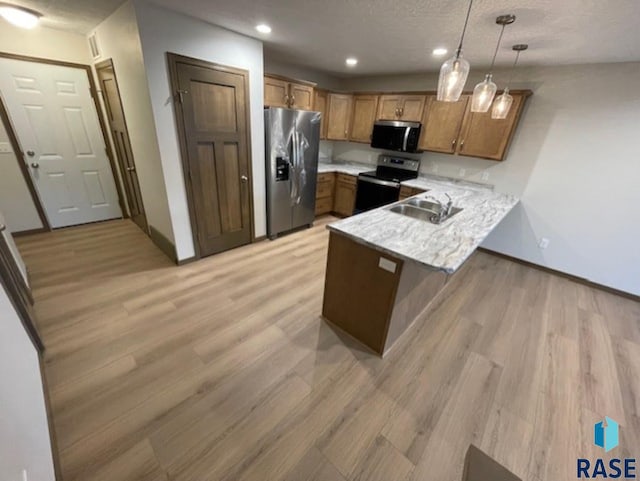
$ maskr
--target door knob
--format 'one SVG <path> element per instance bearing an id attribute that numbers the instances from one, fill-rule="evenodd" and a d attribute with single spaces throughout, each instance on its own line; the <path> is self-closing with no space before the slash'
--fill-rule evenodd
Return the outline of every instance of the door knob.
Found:
<path id="1" fill-rule="evenodd" d="M 248 177 L 246 175 L 242 175 L 241 178 L 242 182 L 246 182 L 248 181 Z"/>
<path id="2" fill-rule="evenodd" d="M 32 168 L 37 169 L 39 168 L 39 164 L 37 162 L 33 162 L 30 164 Z"/>
<path id="3" fill-rule="evenodd" d="M 36 156 L 35 155 L 35 152 L 31 150 L 30 150 L 26 152 L 27 156 L 32 157 Z"/>
<path id="4" fill-rule="evenodd" d="M 135 171 L 135 167 L 127 167 L 126 170 L 130 172 L 131 172 Z"/>
<path id="5" fill-rule="evenodd" d="M 6 225 L 4 224 L 0 224 L 0 232 L 2 232 L 6 229 Z"/>

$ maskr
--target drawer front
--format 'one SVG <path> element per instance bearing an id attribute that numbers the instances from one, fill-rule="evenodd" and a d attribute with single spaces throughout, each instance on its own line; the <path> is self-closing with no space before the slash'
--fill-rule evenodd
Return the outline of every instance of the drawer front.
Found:
<path id="1" fill-rule="evenodd" d="M 317 184 L 316 195 L 316 199 L 328 197 L 332 199 L 333 193 L 333 182 L 320 182 Z"/>
<path id="2" fill-rule="evenodd" d="M 315 211 L 315 215 L 320 215 L 330 213 L 333 207 L 333 199 L 330 197 L 326 197 L 322 198 L 318 198 L 316 201 Z"/>
<path id="3" fill-rule="evenodd" d="M 344 174 L 337 174 L 337 181 L 343 183 L 349 184 L 355 186 L 357 182 L 357 177 L 355 176 Z"/>
<path id="4" fill-rule="evenodd" d="M 333 172 L 329 172 L 327 173 L 322 173 L 318 174 L 318 178 L 317 179 L 318 184 L 323 183 L 333 183 L 335 174 Z"/>

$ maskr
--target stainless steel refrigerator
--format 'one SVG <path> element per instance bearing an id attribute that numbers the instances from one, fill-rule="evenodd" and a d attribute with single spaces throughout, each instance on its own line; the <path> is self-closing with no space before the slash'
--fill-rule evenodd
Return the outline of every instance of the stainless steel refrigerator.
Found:
<path id="1" fill-rule="evenodd" d="M 267 205 L 267 234 L 270 239 L 274 239 L 280 234 L 305 226 L 312 226 L 315 215 L 315 197 L 319 148 L 321 113 L 281 108 L 266 108 L 264 112 L 265 118 L 266 183 Z"/>

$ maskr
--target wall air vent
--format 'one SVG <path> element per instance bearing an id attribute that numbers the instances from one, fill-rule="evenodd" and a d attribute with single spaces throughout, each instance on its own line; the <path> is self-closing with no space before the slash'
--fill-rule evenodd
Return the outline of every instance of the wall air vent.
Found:
<path id="1" fill-rule="evenodd" d="M 92 56 L 95 60 L 101 56 L 97 41 L 96 34 L 94 33 L 88 37 L 88 40 Z"/>

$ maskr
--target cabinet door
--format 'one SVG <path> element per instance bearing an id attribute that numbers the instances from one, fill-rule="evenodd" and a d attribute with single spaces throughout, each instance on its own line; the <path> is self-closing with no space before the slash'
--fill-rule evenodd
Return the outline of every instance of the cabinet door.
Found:
<path id="1" fill-rule="evenodd" d="M 355 205 L 355 197 L 356 189 L 354 185 L 337 181 L 336 185 L 334 201 L 334 212 L 344 216 L 352 216 Z"/>
<path id="2" fill-rule="evenodd" d="M 321 125 L 320 135 L 320 139 L 323 140 L 327 138 L 327 128 L 328 124 L 327 117 L 327 100 L 328 92 L 321 90 L 315 90 L 314 109 L 316 111 L 321 112 L 322 116 Z"/>
<path id="3" fill-rule="evenodd" d="M 266 76 L 264 78 L 264 106 L 288 108 L 289 90 L 289 82 Z"/>
<path id="4" fill-rule="evenodd" d="M 290 101 L 292 108 L 303 110 L 313 110 L 314 90 L 312 86 L 294 83 L 291 83 L 289 92 L 290 96 Z"/>
<path id="5" fill-rule="evenodd" d="M 402 96 L 396 95 L 382 95 L 379 100 L 377 116 L 377 120 L 398 120 L 402 100 Z"/>
<path id="6" fill-rule="evenodd" d="M 374 95 L 355 95 L 353 101 L 353 112 L 350 133 L 350 140 L 357 142 L 370 143 L 371 135 L 376 116 L 378 97 Z"/>
<path id="7" fill-rule="evenodd" d="M 401 100 L 400 109 L 400 116 L 401 120 L 419 122 L 422 118 L 426 97 L 422 95 L 417 95 L 413 96 L 403 96 Z"/>
<path id="8" fill-rule="evenodd" d="M 462 96 L 458 102 L 447 102 L 437 101 L 435 95 L 429 95 L 427 100 L 422 120 L 423 125 L 419 145 L 419 149 L 423 150 L 447 153 L 454 153 L 465 113 L 469 96 Z"/>
<path id="9" fill-rule="evenodd" d="M 328 117 L 327 138 L 331 140 L 348 140 L 348 131 L 350 123 L 352 102 L 352 96 L 350 95 L 329 93 L 328 98 Z"/>
<path id="10" fill-rule="evenodd" d="M 485 113 L 474 113 L 470 111 L 471 102 L 468 102 L 460 134 L 457 151 L 461 155 L 485 158 L 495 160 L 502 160 L 505 154 L 520 115 L 524 100 L 524 95 L 512 93 L 513 103 L 506 119 L 502 120 L 491 119 L 491 109 Z"/>

